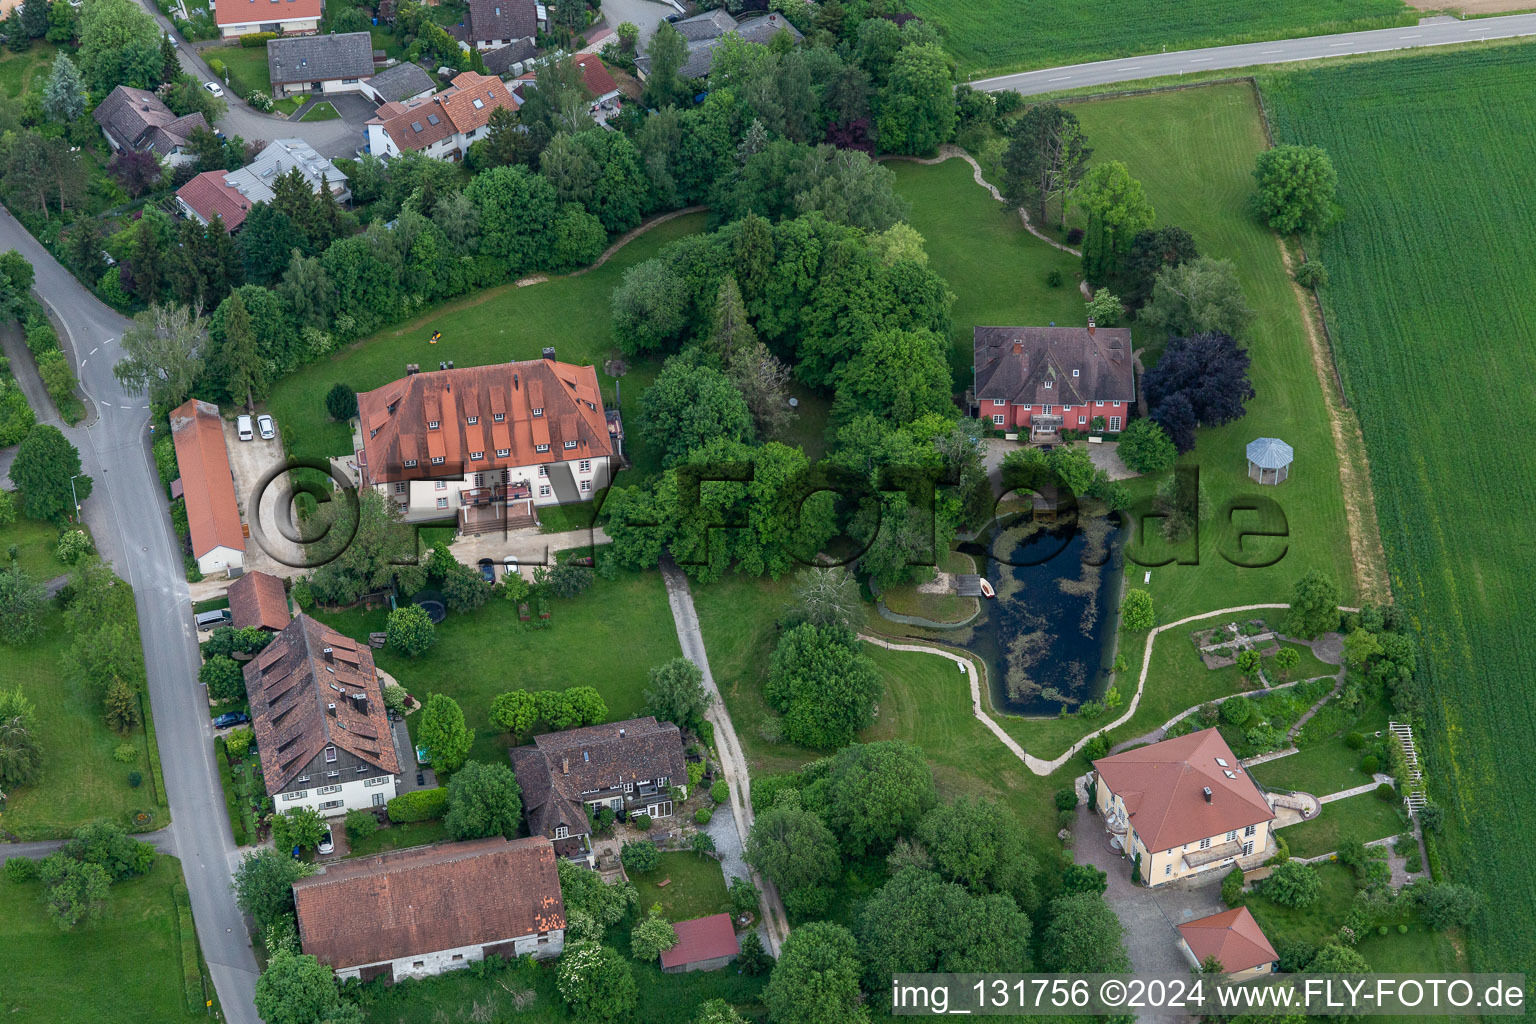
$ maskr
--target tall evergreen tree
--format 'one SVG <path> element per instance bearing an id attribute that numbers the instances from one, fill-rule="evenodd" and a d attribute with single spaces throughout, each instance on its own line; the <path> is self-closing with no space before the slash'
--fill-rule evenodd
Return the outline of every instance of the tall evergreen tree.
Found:
<path id="1" fill-rule="evenodd" d="M 239 293 L 235 291 L 225 305 L 224 328 L 224 341 L 216 357 L 216 367 L 229 394 L 236 399 L 243 399 L 248 411 L 252 408 L 258 393 L 264 391 L 267 383 L 266 363 L 258 349 L 248 310 Z"/>
<path id="2" fill-rule="evenodd" d="M 84 114 L 87 101 L 87 90 L 75 64 L 67 54 L 61 53 L 55 58 L 43 95 L 43 112 L 50 121 L 60 123 L 70 123 Z"/>
<path id="3" fill-rule="evenodd" d="M 49 22 L 48 0 L 24 0 L 20 10 L 20 27 L 29 39 L 35 39 L 43 37 L 48 30 Z"/>

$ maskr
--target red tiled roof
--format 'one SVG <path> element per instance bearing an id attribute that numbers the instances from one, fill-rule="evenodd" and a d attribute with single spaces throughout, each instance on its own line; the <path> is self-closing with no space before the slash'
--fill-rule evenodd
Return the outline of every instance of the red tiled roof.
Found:
<path id="1" fill-rule="evenodd" d="M 576 64 L 581 70 L 584 84 L 594 99 L 617 91 L 617 83 L 602 62 L 595 55 L 586 54 L 576 57 Z"/>
<path id="2" fill-rule="evenodd" d="M 739 946 L 729 913 L 719 913 L 708 917 L 676 922 L 674 927 L 678 937 L 677 944 L 661 954 L 660 961 L 663 968 L 675 967 L 726 956 L 736 956 L 739 952 Z"/>
<path id="3" fill-rule="evenodd" d="M 435 95 L 409 103 L 388 102 L 380 106 L 369 123 L 380 123 L 401 150 L 418 150 L 456 134 L 466 134 L 487 124 L 492 111 L 498 108 L 517 109 L 517 103 L 499 78 L 466 71 L 455 77 L 450 87 Z"/>
<path id="4" fill-rule="evenodd" d="M 565 913 L 554 852 L 548 838 L 535 837 L 510 841 L 495 838 L 402 850 L 333 864 L 293 885 L 302 949 L 336 970 L 467 946 L 496 943 L 565 927 Z"/>
<path id="5" fill-rule="evenodd" d="M 1273 962 L 1277 959 L 1277 953 L 1247 908 L 1241 907 L 1177 926 L 1178 930 L 1197 959 L 1203 963 L 1207 957 L 1215 957 L 1226 973 L 1236 973 Z"/>
<path id="6" fill-rule="evenodd" d="M 283 582 L 280 578 L 260 571 L 249 571 L 231 583 L 227 593 L 234 628 L 254 627 L 280 632 L 292 621 Z"/>
<path id="7" fill-rule="evenodd" d="M 194 556 L 199 558 L 220 546 L 244 552 L 245 544 L 222 425 L 216 404 L 191 399 L 171 412 L 169 418 L 184 497 Z"/>
<path id="8" fill-rule="evenodd" d="M 217 26 L 224 26 L 282 22 L 320 18 L 322 14 L 322 0 L 218 0 L 215 12 Z"/>
<path id="9" fill-rule="evenodd" d="M 371 482 L 460 477 L 467 471 L 483 471 L 608 456 L 613 453 L 594 368 L 544 359 L 416 373 L 357 396 L 365 457 Z M 494 422 L 498 402 L 506 409 L 503 422 Z M 479 422 L 467 423 L 472 414 Z"/>
<path id="10" fill-rule="evenodd" d="M 1103 783 L 1124 802 L 1132 826 L 1150 852 L 1162 851 L 1272 819 L 1276 816 L 1254 782 L 1242 768 L 1217 729 L 1211 728 L 1093 761 Z M 1210 788 L 1212 797 L 1207 801 L 1203 790 Z"/>
<path id="11" fill-rule="evenodd" d="M 250 200 L 225 181 L 228 171 L 209 171 L 196 175 L 176 192 L 177 196 L 200 215 L 206 222 L 211 222 L 215 215 L 221 217 L 226 231 L 233 232 L 242 224 L 250 210 Z"/>
<path id="12" fill-rule="evenodd" d="M 400 771 L 382 690 L 370 649 L 301 613 L 244 667 L 253 730 L 262 754 L 262 771 L 269 795 L 279 794 L 330 746 L 342 749 L 362 763 L 394 775 Z"/>

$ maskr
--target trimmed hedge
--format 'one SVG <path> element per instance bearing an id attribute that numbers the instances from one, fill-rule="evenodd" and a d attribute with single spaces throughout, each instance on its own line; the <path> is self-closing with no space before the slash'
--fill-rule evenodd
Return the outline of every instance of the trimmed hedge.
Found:
<path id="1" fill-rule="evenodd" d="M 172 895 L 177 913 L 185 999 L 189 1013 L 199 1014 L 204 1012 L 206 999 L 204 994 L 198 944 L 188 891 L 185 885 L 179 882 L 172 885 Z"/>
<path id="2" fill-rule="evenodd" d="M 388 802 L 387 809 L 389 820 L 394 823 L 409 823 L 430 820 L 442 817 L 447 810 L 448 800 L 447 788 L 439 787 L 434 789 L 418 790 L 395 797 Z"/>
<path id="3" fill-rule="evenodd" d="M 278 37 L 278 32 L 258 32 L 239 35 L 239 45 L 243 48 L 264 48 L 267 42 Z"/>
<path id="4" fill-rule="evenodd" d="M 235 787 L 232 768 L 229 761 L 225 739 L 221 736 L 215 738 L 215 749 L 226 806 L 234 840 L 236 847 L 247 845 L 248 838 L 244 823 L 244 817 Z"/>

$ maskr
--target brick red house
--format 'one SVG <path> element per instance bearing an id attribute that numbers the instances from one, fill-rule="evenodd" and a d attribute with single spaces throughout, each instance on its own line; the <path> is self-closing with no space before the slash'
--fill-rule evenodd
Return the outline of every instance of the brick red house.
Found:
<path id="1" fill-rule="evenodd" d="M 1121 328 L 1098 328 L 1090 321 L 1087 327 L 975 327 L 973 335 L 974 369 L 973 403 L 977 416 L 1010 433 L 1027 431 L 1031 440 L 1055 440 L 1062 430 L 1090 430 L 1095 417 L 1104 417 L 1106 430 L 1116 432 L 1124 428 L 1136 395 L 1130 330 Z"/>

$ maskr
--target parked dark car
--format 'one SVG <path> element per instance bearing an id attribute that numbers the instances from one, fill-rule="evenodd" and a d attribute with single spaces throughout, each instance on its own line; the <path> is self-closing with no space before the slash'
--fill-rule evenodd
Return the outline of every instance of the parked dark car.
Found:
<path id="1" fill-rule="evenodd" d="M 493 563 L 490 559 L 485 558 L 478 561 L 478 570 L 486 583 L 495 583 L 495 572 Z"/>
<path id="2" fill-rule="evenodd" d="M 217 729 L 222 729 L 249 722 L 250 718 L 248 714 L 241 712 L 228 712 L 213 718 L 213 726 Z"/>

